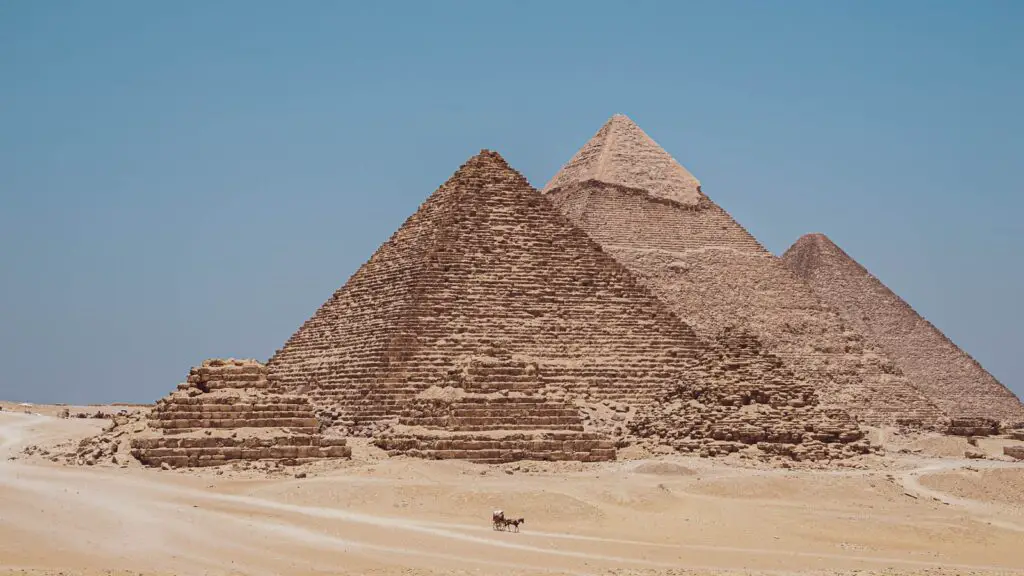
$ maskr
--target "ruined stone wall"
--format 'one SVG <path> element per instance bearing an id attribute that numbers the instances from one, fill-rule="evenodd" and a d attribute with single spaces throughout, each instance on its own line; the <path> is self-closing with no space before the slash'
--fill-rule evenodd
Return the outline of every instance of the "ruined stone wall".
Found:
<path id="1" fill-rule="evenodd" d="M 711 341 L 730 327 L 740 327 L 756 335 L 767 350 L 781 357 L 795 374 L 817 388 L 825 404 L 846 408 L 867 424 L 906 422 L 936 424 L 943 414 L 898 372 L 897 366 L 819 299 L 816 294 L 719 207 L 705 197 L 694 207 L 648 196 L 645 191 L 594 181 L 587 181 L 549 190 L 547 197 L 568 217 L 632 272 L 680 317 Z"/>
<path id="2" fill-rule="evenodd" d="M 910 380 L 951 417 L 988 418 L 1010 422 L 1024 422 L 1024 407 L 1019 399 L 981 366 L 978 362 L 945 336 L 941 331 L 917 313 L 913 308 L 822 234 L 804 236 L 786 252 L 782 259 L 787 267 L 809 284 L 823 300 L 842 313 L 844 318 L 867 336 L 869 341 L 890 356 Z"/>

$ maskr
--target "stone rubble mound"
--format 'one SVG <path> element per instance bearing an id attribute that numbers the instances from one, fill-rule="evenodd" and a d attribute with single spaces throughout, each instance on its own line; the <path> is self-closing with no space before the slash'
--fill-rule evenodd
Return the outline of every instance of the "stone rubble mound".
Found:
<path id="1" fill-rule="evenodd" d="M 124 411 L 110 417 L 111 421 L 102 434 L 85 438 L 80 441 L 74 454 L 65 455 L 68 464 L 86 465 L 90 466 L 103 463 L 126 466 L 130 459 L 132 433 L 142 433 L 146 428 L 144 415 L 136 411 L 130 412 Z"/>
<path id="2" fill-rule="evenodd" d="M 158 401 L 148 416 L 146 432 L 131 438 L 131 455 L 147 466 L 192 467 L 213 466 L 239 461 L 275 461 L 287 464 L 300 464 L 323 458 L 348 458 L 352 452 L 343 437 L 324 437 L 320 432 L 320 425 L 307 398 L 277 391 L 270 386 L 265 366 L 254 360 L 210 359 L 191 369 L 187 380 L 172 394 Z"/>
<path id="3" fill-rule="evenodd" d="M 613 117 L 545 187 L 544 193 L 566 217 L 582 229 L 703 338 L 713 342 L 726 328 L 737 325 L 757 336 L 767 351 L 779 356 L 796 376 L 819 390 L 822 403 L 846 410 L 865 424 L 913 424 L 929 427 L 940 426 L 944 414 L 901 373 L 894 362 L 830 308 L 816 293 L 703 192 L 698 181 L 626 116 Z"/>

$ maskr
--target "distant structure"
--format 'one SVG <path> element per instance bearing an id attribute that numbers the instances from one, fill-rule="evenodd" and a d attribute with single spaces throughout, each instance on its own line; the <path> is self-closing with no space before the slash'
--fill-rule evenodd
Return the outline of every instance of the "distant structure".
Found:
<path id="1" fill-rule="evenodd" d="M 714 341 L 702 340 L 620 264 L 559 212 L 496 152 L 484 151 L 463 164 L 267 362 L 271 385 L 311 399 L 325 423 L 351 434 L 371 435 L 389 453 L 441 459 L 454 458 L 493 463 L 524 459 L 597 461 L 615 459 L 614 436 L 656 437 L 681 449 L 719 455 L 755 445 L 767 453 L 812 459 L 839 457 L 866 450 L 862 432 L 845 412 L 820 410 L 813 386 L 795 380 L 778 359 L 761 351 L 758 344 L 737 331 Z"/>
<path id="2" fill-rule="evenodd" d="M 895 361 L 905 375 L 941 409 L 952 418 L 985 418 L 1008 423 L 1024 423 L 1024 404 L 975 360 L 944 335 L 941 331 L 917 313 L 913 308 L 823 234 L 809 234 L 800 238 L 782 257 L 783 263 L 815 289 L 820 298 L 842 314 L 845 320 L 867 336 L 868 341 L 882 350 Z"/>
<path id="3" fill-rule="evenodd" d="M 699 182 L 625 115 L 613 116 L 543 189 L 558 209 L 629 270 L 679 317 L 709 341 L 732 329 L 753 334 L 768 351 L 781 357 L 788 368 L 819 391 L 823 404 L 844 408 L 865 423 L 939 425 L 944 413 L 900 372 L 896 364 L 823 301 L 813 290 L 703 193 Z"/>

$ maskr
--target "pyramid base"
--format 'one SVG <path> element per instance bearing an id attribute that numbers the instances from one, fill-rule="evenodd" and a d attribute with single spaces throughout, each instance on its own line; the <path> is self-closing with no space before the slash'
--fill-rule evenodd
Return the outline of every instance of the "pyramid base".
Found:
<path id="1" fill-rule="evenodd" d="M 455 459 L 478 463 L 497 464 L 525 460 L 548 461 L 571 461 L 592 462 L 616 460 L 616 452 L 614 442 L 599 434 L 569 431 L 541 431 L 533 432 L 511 431 L 491 431 L 484 433 L 455 433 L 443 431 L 429 431 L 393 434 L 375 439 L 373 443 L 391 456 L 401 455 L 429 459 L 442 460 Z"/>
<path id="2" fill-rule="evenodd" d="M 203 434 L 181 434 L 170 437 L 133 438 L 131 442 L 131 454 L 145 466 L 195 467 L 215 466 L 245 461 L 259 461 L 280 462 L 287 465 L 305 463 L 326 458 L 351 458 L 351 449 L 344 438 L 328 438 L 306 435 L 271 435 L 260 429 L 262 437 L 247 435 L 243 429 L 239 437 L 219 436 L 210 436 Z"/>

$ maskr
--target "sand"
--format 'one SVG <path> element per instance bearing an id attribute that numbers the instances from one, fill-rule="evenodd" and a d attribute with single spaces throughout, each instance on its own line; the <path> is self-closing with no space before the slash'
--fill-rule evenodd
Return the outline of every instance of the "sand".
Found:
<path id="1" fill-rule="evenodd" d="M 304 467 L 162 471 L 138 466 L 64 466 L 39 454 L 69 449 L 107 424 L 103 419 L 59 419 L 55 407 L 22 407 L 6 403 L 0 413 L 0 574 L 356 574 L 545 574 L 892 573 L 965 574 L 1024 573 L 1020 544 L 1024 539 L 1024 463 L 922 454 L 922 446 L 947 455 L 957 452 L 942 440 L 900 437 L 892 431 L 877 435 L 892 446 L 887 456 L 860 461 L 861 468 L 791 469 L 759 467 L 746 463 L 665 455 L 647 459 L 590 464 L 525 462 L 500 466 L 387 457 L 364 441 L 353 441 L 353 460 Z M 490 512 L 497 507 L 527 520 L 519 533 L 497 532 L 490 527 Z M 994 455 L 1006 441 L 984 441 L 980 448 Z"/>

